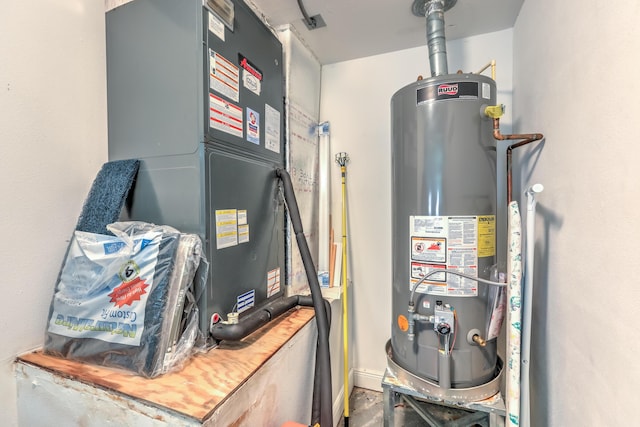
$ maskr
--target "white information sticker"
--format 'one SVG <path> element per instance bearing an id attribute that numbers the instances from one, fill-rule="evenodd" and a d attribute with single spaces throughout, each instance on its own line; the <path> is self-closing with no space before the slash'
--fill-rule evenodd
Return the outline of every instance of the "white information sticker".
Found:
<path id="1" fill-rule="evenodd" d="M 210 73 L 210 88 L 215 91 L 227 97 L 235 102 L 239 102 L 239 80 L 240 76 L 238 67 L 221 55 L 209 48 L 210 59 L 209 63 Z"/>
<path id="2" fill-rule="evenodd" d="M 242 108 L 234 104 L 230 103 L 219 97 L 212 94 L 210 94 L 210 127 L 241 138 L 243 137 L 243 112 Z"/>
<path id="3" fill-rule="evenodd" d="M 243 70 L 242 75 L 243 84 L 245 88 L 259 96 L 261 93 L 261 81 L 247 70 Z"/>
<path id="4" fill-rule="evenodd" d="M 242 225 L 247 224 L 247 210 L 238 210 L 237 213 L 238 225 Z"/>
<path id="5" fill-rule="evenodd" d="M 274 152 L 279 153 L 280 151 L 280 112 L 274 108 L 267 104 L 265 104 L 265 148 Z"/>
<path id="6" fill-rule="evenodd" d="M 477 277 L 478 263 L 478 216 L 410 216 L 410 232 L 411 258 L 409 267 L 411 272 L 410 289 L 414 288 L 422 277 L 439 269 L 446 269 Z M 416 292 L 437 295 L 460 296 L 477 296 L 478 290 L 477 283 L 473 280 L 442 272 L 432 274 L 416 288 Z"/>
<path id="7" fill-rule="evenodd" d="M 226 210 L 215 210 L 216 228 L 216 248 L 221 249 L 238 245 L 237 209 L 230 209 Z"/>
<path id="8" fill-rule="evenodd" d="M 267 279 L 267 298 L 271 297 L 279 292 L 281 288 L 280 283 L 280 269 L 278 268 L 268 272 Z"/>
<path id="9" fill-rule="evenodd" d="M 254 144 L 259 145 L 260 143 L 260 114 L 247 107 L 247 115 L 246 140 Z"/>
<path id="10" fill-rule="evenodd" d="M 248 223 L 243 225 L 238 225 L 238 243 L 240 244 L 249 242 L 249 227 Z"/>
<path id="11" fill-rule="evenodd" d="M 482 83 L 482 97 L 485 99 L 490 99 L 491 95 L 491 93 L 490 84 L 486 83 Z"/>
<path id="12" fill-rule="evenodd" d="M 225 41 L 225 27 L 223 22 L 213 13 L 209 12 L 208 28 L 210 32 L 217 36 L 220 40 Z"/>

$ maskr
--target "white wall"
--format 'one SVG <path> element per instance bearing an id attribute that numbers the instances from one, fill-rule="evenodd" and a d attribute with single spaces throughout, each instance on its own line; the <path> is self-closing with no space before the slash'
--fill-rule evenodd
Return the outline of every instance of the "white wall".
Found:
<path id="1" fill-rule="evenodd" d="M 640 205 L 640 146 L 637 135 L 640 112 L 640 81 L 636 76 L 640 63 L 640 3 L 633 1 L 615 3 L 540 0 L 525 2 L 514 29 L 514 90 L 517 131 L 541 131 L 547 137 L 543 149 L 524 159 L 528 167 L 538 159 L 530 181 L 543 183 L 546 189 L 539 197 L 537 268 L 533 331 L 533 426 L 637 426 L 637 396 L 640 389 L 640 340 L 636 339 L 635 327 L 640 317 L 640 287 L 638 283 L 640 227 L 637 216 Z"/>
<path id="2" fill-rule="evenodd" d="M 378 389 L 386 364 L 384 347 L 391 334 L 391 255 L 390 120 L 390 98 L 397 90 L 416 80 L 418 75 L 429 76 L 428 54 L 426 46 L 324 66 L 322 72 L 321 121 L 330 121 L 333 152 L 347 151 L 351 160 L 347 167 L 349 270 L 349 276 L 353 283 L 352 342 L 354 346 L 353 362 L 356 385 Z M 498 102 L 510 105 L 512 81 L 512 29 L 470 38 L 451 41 L 447 44 L 450 73 L 459 70 L 476 72 L 492 59 L 497 59 Z M 340 236 L 341 201 L 339 197 L 334 196 L 332 212 L 335 235 Z M 340 195 L 340 169 L 334 164 L 332 194 Z M 503 121 L 505 133 L 510 130 L 511 108 L 507 108 L 508 114 Z"/>
<path id="3" fill-rule="evenodd" d="M 0 348 L 0 425 L 16 426 L 16 389 L 12 363 L 16 355 L 41 345 L 54 284 L 70 237 L 85 197 L 98 170 L 107 157 L 104 9 L 103 2 L 79 0 L 48 0 L 35 3 L 18 0 L 5 0 L 0 3 L 0 27 L 3 35 L 0 39 L 0 183 L 0 234 L 4 243 L 0 246 L 0 329 L 2 337 Z"/>
<path id="4" fill-rule="evenodd" d="M 314 120 L 314 125 L 319 122 L 320 104 L 321 64 L 290 26 L 284 26 L 276 31 L 283 46 L 285 59 L 286 79 L 287 112 L 293 108 L 306 114 Z M 336 424 L 343 410 L 344 384 L 343 379 L 341 319 L 341 300 L 329 292 L 323 292 L 324 297 L 331 303 L 331 324 L 329 341 L 330 347 L 334 420 Z M 315 190 L 312 195 L 298 193 L 296 197 L 301 213 L 303 226 L 314 261 L 318 263 L 318 228 L 318 204 L 319 182 L 315 182 Z M 292 262 L 293 275 L 288 291 L 291 295 L 309 293 L 309 288 L 299 251 L 291 228 Z M 286 117 L 288 128 L 286 139 L 289 146 L 289 154 L 309 139 L 293 135 L 292 118 Z M 318 145 L 315 146 L 315 159 L 312 163 L 318 166 Z M 290 166 L 300 168 L 302 164 L 295 164 L 291 155 L 289 155 Z M 318 170 L 313 170 L 314 176 L 318 174 Z M 310 377 L 306 379 L 311 382 L 314 380 Z"/>

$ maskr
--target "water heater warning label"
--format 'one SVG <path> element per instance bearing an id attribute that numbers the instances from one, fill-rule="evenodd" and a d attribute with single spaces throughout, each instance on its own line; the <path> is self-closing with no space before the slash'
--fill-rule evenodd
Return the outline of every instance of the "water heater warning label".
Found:
<path id="1" fill-rule="evenodd" d="M 478 216 L 478 256 L 483 257 L 494 256 L 496 252 L 495 239 L 496 228 L 494 215 L 487 216 Z"/>
<path id="2" fill-rule="evenodd" d="M 414 237 L 412 240 L 412 260 L 424 261 L 427 262 L 446 263 L 447 255 L 447 239 L 439 237 Z"/>
<path id="3" fill-rule="evenodd" d="M 428 274 L 438 270 L 450 270 L 477 277 L 478 257 L 494 256 L 495 252 L 495 216 L 410 216 L 410 233 L 411 257 L 409 266 L 411 275 L 410 289 L 417 285 L 421 278 Z M 416 292 L 437 295 L 460 296 L 477 296 L 477 283 L 473 280 L 450 274 L 441 273 L 434 273 L 425 280 L 416 288 Z"/>

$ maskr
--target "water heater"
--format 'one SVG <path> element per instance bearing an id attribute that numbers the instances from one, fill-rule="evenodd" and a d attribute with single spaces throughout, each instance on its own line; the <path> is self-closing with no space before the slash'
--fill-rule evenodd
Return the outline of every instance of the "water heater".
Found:
<path id="1" fill-rule="evenodd" d="M 496 263 L 495 230 L 496 226 L 495 207 L 495 145 L 492 140 L 491 121 L 482 117 L 483 106 L 495 104 L 495 83 L 489 78 L 480 75 L 458 74 L 417 81 L 396 92 L 391 101 L 392 127 L 392 166 L 393 194 L 392 198 L 393 304 L 394 316 L 392 342 L 395 357 L 399 364 L 421 376 L 438 381 L 439 353 L 444 350 L 437 324 L 447 324 L 449 328 L 449 350 L 451 354 L 451 386 L 456 387 L 475 386 L 493 378 L 496 362 L 496 340 L 488 340 L 486 327 L 489 323 L 491 288 L 470 279 L 443 273 L 435 273 L 418 285 L 419 280 L 427 274 L 439 270 L 454 270 L 467 275 L 491 278 L 492 268 Z M 409 317 L 408 308 L 411 303 L 417 315 L 440 317 L 442 321 L 415 323 L 413 336 L 409 335 Z M 483 347 L 473 340 L 473 335 L 486 341 Z M 477 332 L 469 337 L 470 331 Z"/>
<path id="2" fill-rule="evenodd" d="M 488 391 L 487 396 L 497 392 L 498 357 L 496 340 L 500 327 L 499 309 L 503 299 L 501 288 L 481 283 L 473 278 L 497 280 L 499 265 L 504 266 L 504 260 L 498 260 L 496 245 L 496 145 L 492 132 L 492 121 L 484 113 L 486 107 L 496 105 L 496 83 L 484 75 L 466 73 L 448 74 L 444 41 L 443 1 L 422 2 L 431 10 L 426 10 L 432 76 L 412 83 L 397 91 L 391 100 L 392 174 L 392 335 L 388 352 L 392 366 L 427 382 L 437 394 L 449 390 L 475 388 L 494 381 L 495 389 Z"/>

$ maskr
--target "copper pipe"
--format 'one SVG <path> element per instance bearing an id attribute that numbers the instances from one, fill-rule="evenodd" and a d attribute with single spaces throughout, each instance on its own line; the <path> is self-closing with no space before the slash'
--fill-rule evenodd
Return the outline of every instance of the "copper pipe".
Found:
<path id="1" fill-rule="evenodd" d="M 508 146 L 507 151 L 507 201 L 509 204 L 512 200 L 512 153 L 513 149 L 526 145 L 532 142 L 541 140 L 544 136 L 541 134 L 536 133 L 532 134 L 507 134 L 505 135 L 501 134 L 499 124 L 499 118 L 493 118 L 493 137 L 497 140 L 522 140 Z"/>

